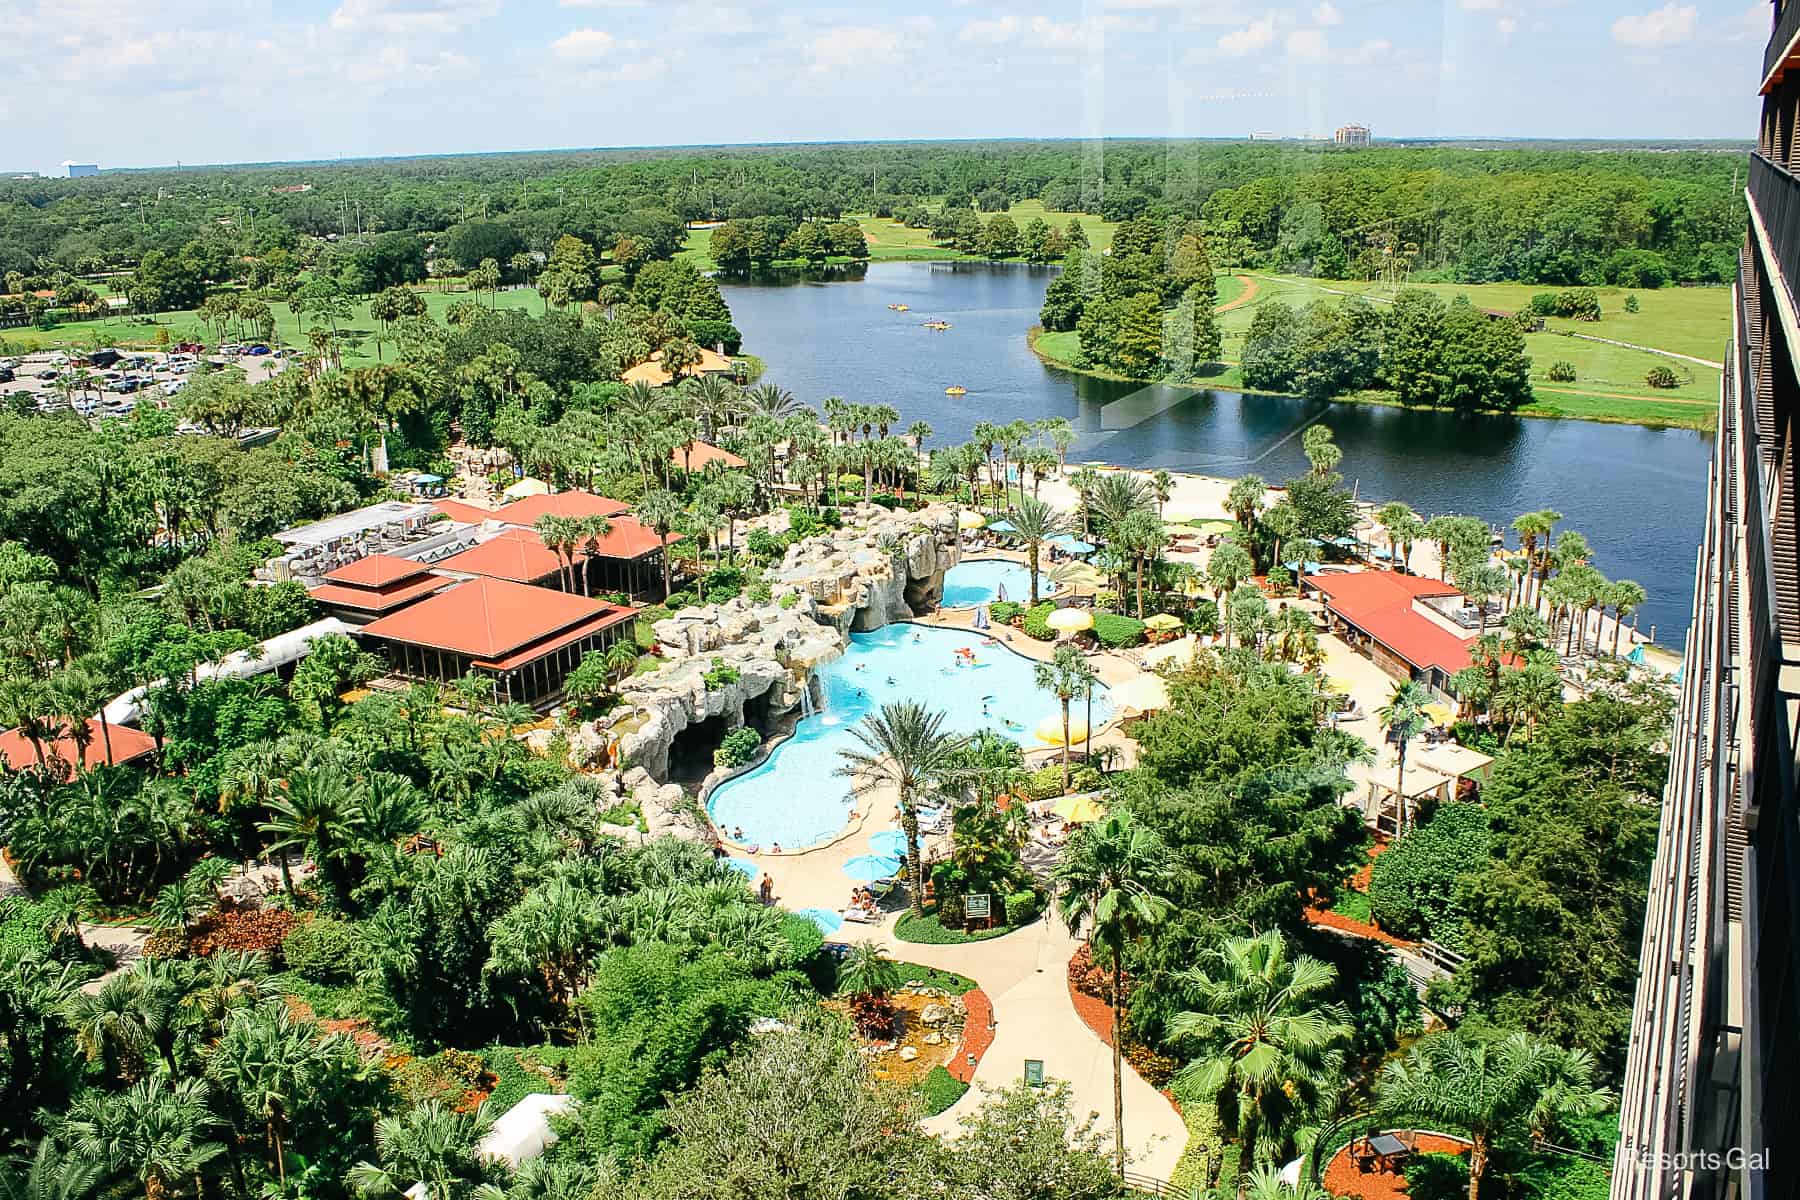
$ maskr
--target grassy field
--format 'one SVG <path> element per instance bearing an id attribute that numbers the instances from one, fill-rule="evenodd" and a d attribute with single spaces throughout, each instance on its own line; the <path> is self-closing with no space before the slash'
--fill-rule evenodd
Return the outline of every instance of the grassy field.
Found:
<path id="1" fill-rule="evenodd" d="M 1639 292 L 1640 313 L 1624 313 L 1622 289 L 1601 289 L 1603 318 L 1598 324 L 1551 320 L 1545 332 L 1527 335 L 1535 403 L 1519 411 L 1527 415 L 1711 429 L 1715 425 L 1720 373 L 1714 368 L 1642 350 L 1585 340 L 1567 334 L 1580 333 L 1717 360 L 1729 334 L 1729 290 L 1722 288 L 1674 288 Z M 1243 389 L 1237 364 L 1245 335 L 1259 305 L 1278 300 L 1297 307 L 1345 293 L 1366 294 L 1379 303 L 1387 294 L 1375 285 L 1256 275 L 1254 296 L 1222 314 L 1225 364 L 1209 385 L 1230 391 Z M 1543 288 L 1499 283 L 1495 285 L 1426 285 L 1445 296 L 1468 295 L 1472 303 L 1484 308 L 1517 309 Z M 1071 369 L 1078 346 L 1074 333 L 1038 334 L 1033 344 L 1043 358 Z M 1672 368 L 1681 384 L 1673 390 L 1651 389 L 1644 381 L 1649 368 L 1660 365 Z M 1219 290 L 1221 308 L 1242 297 L 1242 285 L 1236 277 L 1221 277 Z M 1574 364 L 1578 379 L 1569 383 L 1550 382 L 1547 370 L 1557 360 Z M 1360 398 L 1368 402 L 1384 402 L 1380 393 Z"/>
<path id="2" fill-rule="evenodd" d="M 217 338 L 192 311 L 178 311 L 147 318 L 134 316 L 112 317 L 61 324 L 52 330 L 17 329 L 0 332 L 0 339 L 12 352 L 64 348 L 90 349 L 103 345 L 146 348 L 154 345 L 157 329 L 167 329 L 171 343 L 194 340 L 212 346 Z M 375 336 L 381 326 L 369 316 L 367 301 L 356 303 L 350 318 L 341 328 L 363 336 L 344 350 L 345 365 L 359 365 L 377 362 Z M 310 316 L 303 322 L 296 318 L 285 303 L 272 303 L 280 343 L 306 348 L 306 330 L 317 322 Z M 501 290 L 492 300 L 497 306 L 542 311 L 542 301 L 533 289 Z M 473 292 L 422 292 L 429 314 L 440 321 L 456 301 L 477 298 Z M 391 358 L 393 351 L 390 341 L 382 347 L 383 356 Z"/>

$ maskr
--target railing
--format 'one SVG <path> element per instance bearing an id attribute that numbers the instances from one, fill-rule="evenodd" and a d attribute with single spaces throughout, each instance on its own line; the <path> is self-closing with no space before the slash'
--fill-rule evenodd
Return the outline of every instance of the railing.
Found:
<path id="1" fill-rule="evenodd" d="M 1124 1180 L 1127 1190 L 1134 1195 L 1151 1196 L 1169 1200 L 1184 1200 L 1189 1193 L 1177 1190 L 1168 1182 L 1149 1176 L 1127 1171 L 1124 1175 Z"/>
<path id="2" fill-rule="evenodd" d="M 1800 0 L 1785 0 L 1776 17 L 1773 33 L 1766 47 L 1763 74 L 1764 81 L 1782 60 L 1788 46 L 1793 40 L 1796 32 L 1800 32 Z"/>

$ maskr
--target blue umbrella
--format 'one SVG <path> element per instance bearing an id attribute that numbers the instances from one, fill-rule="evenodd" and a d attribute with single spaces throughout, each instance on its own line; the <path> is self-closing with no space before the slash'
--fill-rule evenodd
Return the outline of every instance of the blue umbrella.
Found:
<path id="1" fill-rule="evenodd" d="M 1002 519 L 991 523 L 985 528 L 989 531 L 1004 534 L 1017 532 L 1016 526 L 1006 520 Z"/>
<path id="2" fill-rule="evenodd" d="M 727 866 L 743 875 L 747 880 L 754 882 L 761 874 L 760 868 L 754 863 L 745 859 L 727 857 L 724 861 Z"/>
<path id="3" fill-rule="evenodd" d="M 891 877 L 898 873 L 901 864 L 897 858 L 871 854 L 852 857 L 843 866 L 844 873 L 854 880 L 870 882 Z"/>
<path id="4" fill-rule="evenodd" d="M 1092 544 L 1081 539 L 1068 534 L 1058 534 L 1047 539 L 1047 543 L 1073 555 L 1083 555 L 1093 552 L 1096 547 Z"/>
<path id="5" fill-rule="evenodd" d="M 899 830 L 886 830 L 873 835 L 870 840 L 871 847 L 878 854 L 898 859 L 905 851 L 905 834 Z"/>
<path id="6" fill-rule="evenodd" d="M 1646 657 L 1644 647 L 1640 645 L 1633 648 L 1631 652 L 1626 656 L 1628 661 L 1636 665 L 1642 665 Z"/>
<path id="7" fill-rule="evenodd" d="M 843 917 L 838 913 L 829 909 L 817 908 L 803 908 L 796 914 L 811 920 L 826 936 L 837 932 L 843 926 Z"/>

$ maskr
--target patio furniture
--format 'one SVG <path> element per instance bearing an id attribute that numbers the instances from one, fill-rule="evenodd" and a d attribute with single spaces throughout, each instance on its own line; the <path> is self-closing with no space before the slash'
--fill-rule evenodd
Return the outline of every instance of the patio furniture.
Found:
<path id="1" fill-rule="evenodd" d="M 1412 1151 L 1400 1138 L 1390 1133 L 1381 1133 L 1368 1138 L 1368 1145 L 1373 1154 L 1377 1169 L 1383 1172 L 1398 1172 L 1399 1168 L 1410 1156 Z"/>

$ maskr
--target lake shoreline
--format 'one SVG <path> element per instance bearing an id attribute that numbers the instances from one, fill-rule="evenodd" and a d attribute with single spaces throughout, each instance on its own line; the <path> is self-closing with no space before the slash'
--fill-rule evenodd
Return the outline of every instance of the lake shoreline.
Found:
<path id="1" fill-rule="evenodd" d="M 1486 416 L 1517 416 L 1545 420 L 1574 421 L 1595 424 L 1632 425 L 1649 429 L 1682 429 L 1707 434 L 1716 433 L 1716 408 L 1694 405 L 1700 415 L 1692 420 L 1652 417 L 1636 417 L 1619 414 L 1577 414 L 1542 408 L 1535 403 L 1509 412 L 1487 412 L 1471 415 Z M 1240 382 L 1229 386 L 1138 380 L 1090 368 L 1079 367 L 1044 350 L 1038 342 L 1045 331 L 1040 324 L 1027 329 L 1027 344 L 1032 353 L 1048 367 L 1074 374 L 1116 383 L 1166 386 L 1196 391 L 1227 390 L 1247 395 L 1259 395 L 1301 400 L 1306 398 L 1297 394 L 1250 387 Z M 1404 404 L 1381 392 L 1361 392 L 1335 396 L 1329 403 L 1386 407 L 1409 412 L 1443 412 L 1447 410 Z M 1642 403 L 1658 403 L 1653 398 L 1643 398 Z M 1584 393 L 1565 393 L 1579 397 Z"/>

